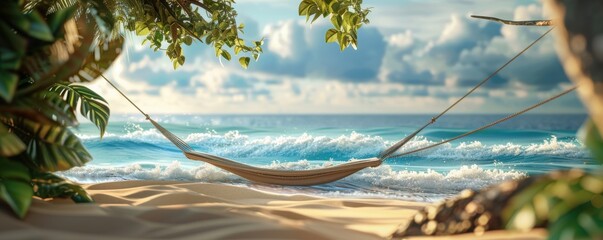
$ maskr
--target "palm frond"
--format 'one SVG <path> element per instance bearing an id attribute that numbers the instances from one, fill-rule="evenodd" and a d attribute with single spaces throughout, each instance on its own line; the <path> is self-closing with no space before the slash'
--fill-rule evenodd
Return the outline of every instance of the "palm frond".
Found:
<path id="1" fill-rule="evenodd" d="M 32 181 L 35 190 L 34 195 L 43 199 L 50 198 L 56 198 L 58 197 L 63 198 L 70 197 L 74 202 L 81 203 L 88 203 L 93 202 L 92 197 L 80 186 L 58 176 L 51 173 L 45 172 L 43 173 L 34 173 Z"/>
<path id="2" fill-rule="evenodd" d="M 2 123 L 0 123 L 0 157 L 10 157 L 19 154 L 25 150 L 25 144 L 13 133 Z"/>
<path id="3" fill-rule="evenodd" d="M 32 163 L 36 166 L 39 171 L 61 171 L 69 169 L 76 166 L 82 166 L 92 158 L 80 141 L 77 136 L 66 128 L 58 125 L 45 125 L 25 120 L 19 126 L 26 132 L 30 133 L 27 148 L 27 154 Z"/>
<path id="4" fill-rule="evenodd" d="M 68 126 L 77 126 L 77 119 L 73 113 L 72 107 L 66 102 L 63 99 L 59 94 L 52 92 L 48 92 L 36 95 L 26 98 L 19 98 L 8 105 L 0 104 L 0 108 L 4 113 L 8 117 L 19 119 L 20 118 L 28 119 L 34 121 L 44 124 L 58 124 Z"/>
<path id="5" fill-rule="evenodd" d="M 101 137 L 104 135 L 110 114 L 110 110 L 106 101 L 106 100 L 96 93 L 88 88 L 84 86 L 72 84 L 67 85 L 63 84 L 57 84 L 48 90 L 57 93 L 74 109 L 78 109 L 83 116 L 87 118 L 99 128 Z"/>

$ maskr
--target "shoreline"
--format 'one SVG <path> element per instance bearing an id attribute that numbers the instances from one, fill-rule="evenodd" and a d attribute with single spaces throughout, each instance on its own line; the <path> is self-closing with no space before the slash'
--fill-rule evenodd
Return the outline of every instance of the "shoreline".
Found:
<path id="1" fill-rule="evenodd" d="M 415 212 L 431 203 L 384 199 L 368 199 L 328 198 L 295 194 L 291 195 L 271 193 L 260 190 L 222 184 L 167 181 L 123 181 L 84 185 L 86 189 L 96 202 L 92 204 L 74 204 L 68 199 L 45 200 L 34 199 L 30 212 L 24 221 L 20 221 L 4 209 L 0 212 L 0 239 L 29 239 L 34 238 L 57 239 L 98 239 L 151 239 L 155 238 L 244 239 L 384 239 L 402 224 L 407 224 Z M 486 232 L 482 237 L 469 234 L 446 237 L 439 237 L 435 239 L 504 239 L 511 236 L 522 239 L 545 239 L 547 234 L 543 229 L 525 233 L 512 233 L 505 231 Z M 419 237 L 418 239 L 433 239 L 433 237 Z"/>

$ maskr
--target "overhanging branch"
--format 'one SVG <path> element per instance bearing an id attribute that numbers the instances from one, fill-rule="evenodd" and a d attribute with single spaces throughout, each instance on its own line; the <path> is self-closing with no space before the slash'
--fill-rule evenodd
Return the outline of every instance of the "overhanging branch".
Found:
<path id="1" fill-rule="evenodd" d="M 499 22 L 508 25 L 530 26 L 552 26 L 553 24 L 552 20 L 541 20 L 521 21 L 516 21 L 508 20 L 492 17 L 475 15 L 471 15 L 471 17 L 480 19 L 484 19 L 486 20 Z"/>

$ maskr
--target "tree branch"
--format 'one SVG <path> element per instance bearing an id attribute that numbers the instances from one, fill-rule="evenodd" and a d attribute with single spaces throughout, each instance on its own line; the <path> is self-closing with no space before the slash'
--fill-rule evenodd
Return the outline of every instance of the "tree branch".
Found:
<path id="1" fill-rule="evenodd" d="M 552 26 L 553 24 L 552 20 L 542 20 L 522 21 L 516 21 L 506 20 L 498 18 L 485 16 L 471 15 L 471 17 L 480 19 L 484 19 L 486 20 L 499 22 L 508 25 L 530 26 Z"/>

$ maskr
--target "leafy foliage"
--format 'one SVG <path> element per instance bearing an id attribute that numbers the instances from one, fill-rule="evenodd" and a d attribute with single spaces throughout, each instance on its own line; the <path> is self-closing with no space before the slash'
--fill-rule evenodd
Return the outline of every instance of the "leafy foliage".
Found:
<path id="1" fill-rule="evenodd" d="M 95 123 L 103 135 L 109 118 L 109 109 L 105 100 L 99 95 L 85 87 L 71 84 L 70 82 L 90 81 L 107 69 L 120 53 L 124 40 L 120 38 L 97 38 L 93 29 L 113 29 L 112 14 L 101 1 L 94 0 L 84 1 L 77 5 L 66 3 L 64 8 L 54 8 L 50 10 L 46 1 L 31 1 L 22 7 L 18 2 L 10 0 L 0 10 L 0 122 L 0 200 L 10 207 L 18 217 L 24 218 L 34 195 L 42 198 L 53 197 L 70 197 L 78 202 L 90 202 L 91 199 L 82 188 L 48 172 L 63 170 L 82 165 L 91 160 L 90 155 L 77 137 L 67 127 L 78 125 L 75 109 Z M 80 7 L 93 5 L 96 7 L 84 9 Z"/>
<path id="2" fill-rule="evenodd" d="M 503 216 L 506 220 L 508 227 L 513 229 L 528 230 L 536 226 L 549 223 L 550 239 L 595 239 L 603 236 L 603 185 L 603 175 L 595 174 L 586 174 L 578 170 L 574 170 L 567 172 L 555 172 L 533 184 L 512 199 L 508 204 Z"/>
<path id="3" fill-rule="evenodd" d="M 233 6 L 236 2 L 232 0 L 215 1 L 209 0 L 130 0 L 124 1 L 106 0 L 107 9 L 114 13 L 114 17 L 104 16 L 98 26 L 115 22 L 113 29 L 125 29 L 145 38 L 142 44 L 148 44 L 154 51 L 163 50 L 171 60 L 174 68 L 183 65 L 187 59 L 183 53 L 182 45 L 191 45 L 195 40 L 213 47 L 215 52 L 215 56 L 230 61 L 234 55 L 244 55 L 238 58 L 241 67 L 247 68 L 252 58 L 257 61 L 262 51 L 263 39 L 248 42 L 240 37 L 244 30 L 245 26 L 236 22 L 237 12 Z M 302 0 L 299 7 L 299 14 L 307 17 L 307 20 L 313 18 L 312 22 L 321 17 L 329 17 L 334 27 L 327 32 L 326 42 L 339 42 L 342 51 L 350 45 L 356 49 L 357 43 L 357 31 L 364 24 L 369 22 L 367 16 L 371 10 L 361 8 L 362 0 Z M 103 12 L 97 0 L 84 1 L 92 12 Z M 74 0 L 61 4 L 55 4 L 55 8 L 63 8 L 75 4 Z"/>
<path id="4" fill-rule="evenodd" d="M 322 16 L 324 18 L 329 17 L 334 28 L 329 29 L 325 35 L 325 42 L 337 42 L 340 46 L 340 50 L 342 51 L 350 45 L 356 50 L 358 43 L 358 29 L 364 24 L 370 23 L 367 17 L 371 10 L 367 8 L 362 8 L 362 0 L 302 0 L 299 6 L 298 12 L 300 16 L 306 16 L 306 21 L 314 22 L 315 21 Z"/>
<path id="5" fill-rule="evenodd" d="M 34 195 L 41 198 L 55 198 L 59 197 L 63 198 L 70 197 L 74 202 L 81 203 L 88 203 L 93 202 L 93 200 L 84 189 L 80 186 L 51 173 L 36 173 L 32 182 L 35 190 Z"/>
<path id="6" fill-rule="evenodd" d="M 81 115 L 86 117 L 99 128 L 101 137 L 104 135 L 109 118 L 110 110 L 105 99 L 85 86 L 71 84 L 67 85 L 58 83 L 49 89 L 49 93 L 57 93 L 65 99 L 72 109 L 76 109 L 79 107 Z"/>
<path id="7" fill-rule="evenodd" d="M 590 149 L 594 159 L 598 161 L 603 165 L 603 139 L 600 134 L 597 127 L 593 121 L 589 119 L 583 125 L 580 131 L 581 138 L 586 146 Z"/>
<path id="8" fill-rule="evenodd" d="M 33 194 L 32 188 L 30 184 L 31 178 L 28 168 L 22 163 L 0 156 L 0 175 L 0 199 L 8 205 L 18 216 L 22 218 L 24 217 L 31 202 Z"/>
<path id="9" fill-rule="evenodd" d="M 75 166 L 82 166 L 87 162 L 91 160 L 91 156 L 86 150 L 77 137 L 67 129 L 61 126 L 55 125 L 43 125 L 32 122 L 26 121 L 22 124 L 27 132 L 31 133 L 28 140 L 27 153 L 33 164 L 41 171 L 57 171 L 66 170 Z"/>
<path id="10" fill-rule="evenodd" d="M 13 29 L 20 34 L 24 35 L 29 38 L 41 41 L 50 42 L 54 41 L 54 37 L 49 27 L 46 23 L 42 15 L 39 11 L 32 11 L 27 13 L 23 13 L 15 10 L 20 8 L 18 1 L 7 1 L 4 6 L 0 11 L 0 15 L 5 22 Z"/>
<path id="11" fill-rule="evenodd" d="M 25 145 L 17 136 L 10 132 L 9 133 L 9 129 L 5 127 L 6 126 L 0 124 L 0 143 L 2 143 L 2 145 L 0 145 L 0 156 L 4 156 L 9 157 L 14 156 L 20 153 L 25 150 Z"/>
<path id="12" fill-rule="evenodd" d="M 241 65 L 246 68 L 251 55 L 256 61 L 262 52 L 261 46 L 263 41 L 254 41 L 250 46 L 238 35 L 243 32 L 244 25 L 236 22 L 237 11 L 233 8 L 234 0 L 219 1 L 205 0 L 176 0 L 172 1 L 164 0 L 144 0 L 139 2 L 133 1 L 115 2 L 119 23 L 126 29 L 134 32 L 140 36 L 145 36 L 144 43 L 148 43 L 153 50 L 164 50 L 173 63 L 174 69 L 185 63 L 185 59 L 182 48 L 182 44 L 191 45 L 194 40 L 213 46 L 216 57 L 221 57 L 227 60 L 231 60 L 232 56 L 228 48 L 232 49 L 235 54 L 244 53 L 249 54 L 238 59 Z M 163 48 L 167 42 L 167 48 Z"/>

